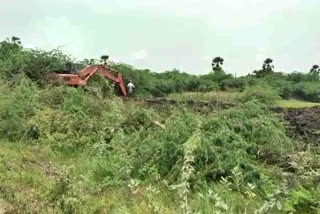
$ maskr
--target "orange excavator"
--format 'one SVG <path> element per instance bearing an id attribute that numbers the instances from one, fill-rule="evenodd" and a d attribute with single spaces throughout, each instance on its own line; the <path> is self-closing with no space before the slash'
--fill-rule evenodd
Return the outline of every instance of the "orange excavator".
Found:
<path id="1" fill-rule="evenodd" d="M 59 82 L 62 82 L 67 84 L 71 86 L 86 86 L 93 75 L 98 74 L 112 81 L 114 82 L 112 83 L 118 84 L 121 90 L 122 94 L 126 99 L 127 95 L 127 92 L 124 83 L 123 79 L 122 74 L 108 67 L 106 67 L 102 65 L 91 65 L 79 71 L 74 74 L 67 74 L 55 73 L 55 77 L 57 78 Z M 117 77 L 116 77 L 111 73 L 117 73 Z"/>

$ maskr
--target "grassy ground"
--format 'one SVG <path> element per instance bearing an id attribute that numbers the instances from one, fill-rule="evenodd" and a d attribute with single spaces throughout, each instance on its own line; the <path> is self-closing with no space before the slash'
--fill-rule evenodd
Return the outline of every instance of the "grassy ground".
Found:
<path id="1" fill-rule="evenodd" d="M 279 105 L 283 108 L 308 108 L 316 106 L 320 106 L 320 103 L 316 103 L 303 101 L 292 99 L 288 99 L 290 100 L 282 100 L 278 102 L 278 106 Z"/>
<path id="2" fill-rule="evenodd" d="M 304 146 L 298 147 L 299 143 L 288 138 L 281 119 L 268 110 L 267 103 L 276 96 L 260 90 L 242 94 L 221 92 L 213 93 L 189 93 L 169 95 L 172 99 L 183 100 L 231 102 L 238 104 L 228 109 L 216 109 L 203 113 L 186 105 L 154 106 L 133 102 L 125 102 L 113 96 L 105 98 L 100 94 L 68 87 L 40 88 L 25 79 L 19 86 L 12 88 L 4 83 L 0 86 L 0 157 L 0 208 L 8 213 L 104 213 L 112 214 L 179 213 L 229 213 L 255 213 L 257 209 L 263 210 L 259 213 L 285 213 L 293 211 L 297 213 L 315 213 L 318 190 L 316 186 L 318 165 L 315 150 L 305 151 Z M 280 212 L 274 204 L 282 207 Z"/>
<path id="3" fill-rule="evenodd" d="M 217 100 L 223 102 L 238 103 L 240 97 L 244 95 L 243 94 L 239 92 L 227 92 L 220 91 L 216 92 L 207 92 L 203 93 L 199 92 L 192 92 L 176 93 L 168 95 L 169 98 L 181 101 L 190 100 L 194 100 L 210 102 L 210 101 Z M 277 102 L 277 106 L 278 105 L 283 108 L 308 108 L 316 106 L 320 106 L 320 103 L 309 102 L 300 100 L 292 99 L 288 99 L 290 100 L 281 100 Z"/>
<path id="4" fill-rule="evenodd" d="M 9 213 L 152 213 L 152 204 L 147 196 L 148 192 L 147 187 L 139 186 L 136 194 L 132 194 L 130 187 L 113 188 L 107 189 L 103 187 L 96 186 L 91 171 L 96 165 L 97 160 L 84 153 L 78 153 L 75 155 L 67 155 L 54 152 L 48 147 L 15 143 L 0 142 L 0 213 L 6 211 Z M 164 189 L 156 198 L 157 203 L 165 213 L 175 213 L 174 208 L 173 199 Z M 160 184 L 157 188 L 161 188 Z"/>
<path id="5" fill-rule="evenodd" d="M 206 101 L 210 102 L 208 101 L 216 100 L 224 102 L 236 102 L 237 98 L 242 95 L 241 94 L 240 92 L 227 92 L 220 91 L 216 92 L 191 92 L 177 93 L 169 94 L 168 97 L 177 100 L 182 101 L 189 100 Z"/>
<path id="6" fill-rule="evenodd" d="M 166 214 L 189 213 L 180 208 L 184 205 L 184 200 L 179 198 L 176 190 L 168 188 L 164 181 L 159 182 L 155 181 L 150 184 L 140 184 L 133 180 L 128 186 L 122 185 L 111 187 L 100 185 L 96 182 L 95 177 L 105 173 L 103 167 L 97 173 L 97 163 L 102 164 L 99 160 L 84 152 L 78 152 L 72 155 L 53 151 L 50 147 L 42 145 L 30 145 L 23 143 L 2 142 L 0 144 L 0 213 L 12 214 L 21 213 L 90 213 L 113 214 L 145 214 L 162 213 Z M 215 183 L 205 188 L 197 190 L 189 195 L 188 200 L 190 208 L 195 210 L 199 213 L 208 214 L 218 212 L 223 213 L 253 213 L 264 204 L 263 200 L 248 189 L 246 194 L 253 195 L 242 195 L 235 191 L 228 190 L 228 184 Z M 282 172 L 278 166 L 264 165 L 263 173 L 276 177 Z M 263 213 L 283 213 L 275 210 Z M 307 200 L 303 194 L 298 200 Z M 298 213 L 315 213 L 310 210 L 305 212 Z M 231 205 L 228 212 L 224 208 Z"/>
<path id="7" fill-rule="evenodd" d="M 98 160 L 87 154 L 83 153 L 79 153 L 72 155 L 68 155 L 52 151 L 49 147 L 41 145 L 27 145 L 23 143 L 18 143 L 0 142 L 0 213 L 12 214 L 21 213 L 107 213 L 121 214 L 134 213 L 138 214 L 157 213 L 173 214 L 181 212 L 179 198 L 175 190 L 170 190 L 165 183 L 157 182 L 149 185 L 136 183 L 132 181 L 131 185 L 111 188 L 100 186 L 95 183 L 92 171 L 95 167 Z M 233 204 L 236 213 L 242 213 L 248 210 L 250 214 L 256 209 L 257 205 L 262 203 L 259 198 L 244 198 L 236 192 L 229 192 L 222 184 L 216 184 L 203 190 L 199 190 L 189 198 L 191 206 L 202 213 L 210 213 L 215 206 L 224 206 L 225 202 Z M 224 200 L 214 195 L 218 191 Z M 242 205 L 246 199 L 246 206 Z"/>

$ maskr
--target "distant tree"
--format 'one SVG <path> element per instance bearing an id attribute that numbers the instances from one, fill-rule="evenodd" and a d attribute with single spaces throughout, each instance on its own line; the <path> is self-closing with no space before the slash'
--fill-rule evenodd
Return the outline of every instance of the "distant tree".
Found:
<path id="1" fill-rule="evenodd" d="M 11 42 L 16 44 L 21 45 L 21 41 L 19 37 L 13 36 L 11 38 Z"/>
<path id="2" fill-rule="evenodd" d="M 320 68 L 319 70 L 319 65 L 313 65 L 313 66 L 310 71 L 310 73 L 319 72 Z"/>
<path id="3" fill-rule="evenodd" d="M 212 69 L 213 71 L 222 70 L 222 69 L 221 65 L 222 67 L 224 60 L 222 57 L 215 57 L 212 61 Z"/>
<path id="4" fill-rule="evenodd" d="M 273 71 L 274 67 L 272 64 L 273 60 L 271 58 L 267 58 L 264 62 L 262 68 L 262 70 L 256 70 L 252 73 L 254 73 L 256 77 L 262 77 L 267 76 L 265 75 L 275 72 Z"/>
<path id="5" fill-rule="evenodd" d="M 102 64 L 107 65 L 107 61 L 109 58 L 109 56 L 107 55 L 103 55 L 102 54 L 101 59 Z"/>
<path id="6" fill-rule="evenodd" d="M 267 72 L 273 72 L 274 67 L 271 63 L 274 61 L 270 58 L 267 58 L 264 62 L 262 69 L 263 70 Z"/>
<path id="7" fill-rule="evenodd" d="M 97 64 L 96 61 L 98 60 L 94 59 L 90 59 L 88 62 L 88 65 L 93 65 Z"/>
<path id="8" fill-rule="evenodd" d="M 311 74 L 312 78 L 314 78 L 318 80 L 320 77 L 320 69 L 319 65 L 313 65 L 313 66 L 310 71 L 310 76 Z"/>
<path id="9" fill-rule="evenodd" d="M 86 58 L 81 61 L 79 62 L 81 63 L 85 65 L 85 66 L 97 64 L 97 60 L 95 59 L 88 59 Z"/>

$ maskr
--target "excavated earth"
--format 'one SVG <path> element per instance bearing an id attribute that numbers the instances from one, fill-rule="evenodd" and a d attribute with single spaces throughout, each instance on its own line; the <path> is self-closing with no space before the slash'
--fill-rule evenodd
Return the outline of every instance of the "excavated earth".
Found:
<path id="1" fill-rule="evenodd" d="M 289 125 L 288 129 L 290 135 L 299 139 L 312 143 L 320 144 L 320 106 L 316 106 L 318 107 L 309 108 L 295 109 L 288 109 L 284 110 L 284 118 L 288 121 Z"/>

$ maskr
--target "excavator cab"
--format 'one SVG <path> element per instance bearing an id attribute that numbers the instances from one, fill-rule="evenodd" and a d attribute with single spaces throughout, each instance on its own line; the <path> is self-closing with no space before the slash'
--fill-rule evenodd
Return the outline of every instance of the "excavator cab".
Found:
<path id="1" fill-rule="evenodd" d="M 57 68 L 59 69 L 51 70 L 54 72 L 60 74 L 75 74 L 80 70 L 81 70 L 86 67 L 85 66 L 84 64 L 78 63 L 66 62 L 64 66 Z"/>
<path id="2" fill-rule="evenodd" d="M 65 73 L 72 74 L 76 74 L 78 71 L 83 69 L 84 67 L 85 69 L 85 65 L 78 63 L 67 62 L 65 65 L 65 70 L 64 68 Z"/>

